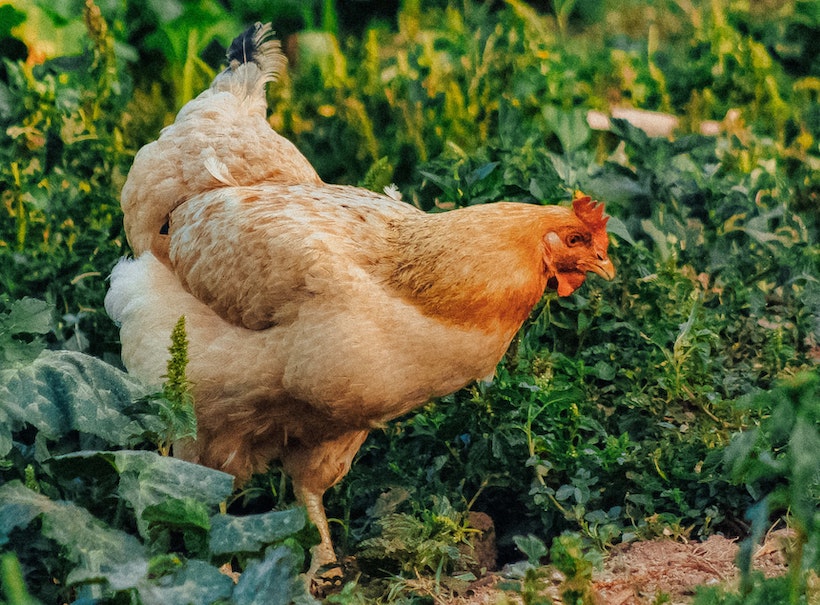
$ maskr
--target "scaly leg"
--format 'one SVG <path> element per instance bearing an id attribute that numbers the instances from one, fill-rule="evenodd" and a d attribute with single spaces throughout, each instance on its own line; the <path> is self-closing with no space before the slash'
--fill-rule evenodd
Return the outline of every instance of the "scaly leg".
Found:
<path id="1" fill-rule="evenodd" d="M 318 529 L 321 539 L 320 543 L 311 549 L 312 559 L 308 574 L 311 578 L 316 576 L 317 571 L 322 567 L 336 562 L 336 558 L 331 539 L 330 532 L 323 504 L 322 494 L 312 492 L 302 487 L 295 487 L 295 493 L 298 500 L 306 507 L 308 517 Z"/>
<path id="2" fill-rule="evenodd" d="M 291 443 L 281 457 L 285 472 L 292 478 L 295 493 L 300 502 L 305 505 L 309 519 L 316 525 L 322 541 L 312 549 L 312 559 L 309 571 L 310 577 L 315 577 L 318 570 L 323 566 L 336 562 L 336 557 L 333 547 L 322 499 L 325 491 L 339 481 L 349 471 L 352 460 L 367 435 L 367 431 L 356 431 L 347 432 L 332 440 L 318 441 L 314 444 Z"/>

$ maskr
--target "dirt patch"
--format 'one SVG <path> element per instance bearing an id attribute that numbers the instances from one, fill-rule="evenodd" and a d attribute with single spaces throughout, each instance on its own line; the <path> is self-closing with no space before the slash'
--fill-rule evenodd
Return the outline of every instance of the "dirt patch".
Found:
<path id="1" fill-rule="evenodd" d="M 611 605 L 641 605 L 652 602 L 662 593 L 669 596 L 669 603 L 676 605 L 690 602 L 697 586 L 722 584 L 733 585 L 737 582 L 739 573 L 735 563 L 739 547 L 735 541 L 719 536 L 712 536 L 704 542 L 693 542 L 683 543 L 667 540 L 640 542 L 615 549 L 608 558 L 604 569 L 595 579 L 595 592 L 603 598 L 601 602 Z M 783 574 L 787 570 L 782 548 L 782 540 L 788 537 L 788 532 L 774 532 L 755 556 L 755 567 L 768 576 Z"/>
<path id="2" fill-rule="evenodd" d="M 593 579 L 593 594 L 600 605 L 652 605 L 661 594 L 667 595 L 669 605 L 687 605 L 691 603 L 698 585 L 715 585 L 736 586 L 740 575 L 735 563 L 739 547 L 736 541 L 719 536 L 713 536 L 703 542 L 678 542 L 670 540 L 657 540 L 633 543 L 616 547 L 607 558 L 603 569 L 595 572 Z M 513 592 L 506 591 L 504 572 L 494 572 L 465 587 L 459 594 L 442 595 L 440 591 L 434 598 L 435 603 L 443 605 L 493 605 L 522 603 L 520 597 Z M 771 533 L 754 554 L 754 568 L 769 576 L 783 575 L 787 570 L 784 549 L 791 534 L 788 530 L 779 530 Z M 560 586 L 563 579 L 560 573 L 552 572 L 547 578 L 544 594 L 560 604 Z M 421 589 L 429 594 L 436 591 Z"/>

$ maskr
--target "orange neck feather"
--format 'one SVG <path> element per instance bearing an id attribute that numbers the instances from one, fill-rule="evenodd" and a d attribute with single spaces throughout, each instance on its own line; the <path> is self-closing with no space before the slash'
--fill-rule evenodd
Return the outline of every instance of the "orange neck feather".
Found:
<path id="1" fill-rule="evenodd" d="M 420 215 L 417 219 L 395 226 L 393 247 L 398 256 L 393 259 L 389 281 L 401 296 L 430 316 L 446 323 L 493 332 L 503 331 L 511 336 L 520 326 L 543 294 L 547 280 L 544 262 L 544 234 L 555 224 L 571 213 L 567 208 L 508 203 L 497 203 L 438 214 Z"/>

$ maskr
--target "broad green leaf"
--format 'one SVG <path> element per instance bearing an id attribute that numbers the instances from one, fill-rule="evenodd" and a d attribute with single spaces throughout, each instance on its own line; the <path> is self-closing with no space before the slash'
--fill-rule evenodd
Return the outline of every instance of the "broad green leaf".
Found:
<path id="1" fill-rule="evenodd" d="M 144 547 L 136 538 L 124 532 L 110 528 L 83 508 L 71 502 L 53 500 L 29 489 L 17 480 L 0 487 L 0 545 L 7 544 L 12 530 L 27 526 L 35 517 L 42 517 L 42 533 L 62 546 L 67 557 L 78 565 L 67 578 L 70 584 L 91 581 L 106 580 L 115 590 L 132 587 L 149 570 Z"/>
<path id="2" fill-rule="evenodd" d="M 634 207 L 636 199 L 644 199 L 650 196 L 646 184 L 637 180 L 635 175 L 627 169 L 616 164 L 608 164 L 607 169 L 594 174 L 584 185 L 582 189 L 593 197 L 607 203 L 612 203 L 622 207 L 631 214 Z"/>
<path id="3" fill-rule="evenodd" d="M 184 527 L 188 526 L 208 530 L 211 526 L 206 506 L 200 501 L 188 498 L 186 499 L 170 499 L 157 504 L 146 507 L 143 513 L 143 519 L 150 523 L 159 523 L 177 527 Z"/>
<path id="4" fill-rule="evenodd" d="M 181 568 L 169 574 L 156 579 L 151 582 L 142 582 L 138 587 L 140 599 L 144 605 L 173 605 L 208 604 L 229 598 L 234 587 L 232 579 L 208 563 L 198 560 L 189 560 Z"/>
<path id="5" fill-rule="evenodd" d="M 31 364 L 19 368 L 0 371 L 0 415 L 7 430 L 0 433 L 0 456 L 5 455 L 11 447 L 7 431 L 19 430 L 26 424 L 34 427 L 49 439 L 58 439 L 72 431 L 77 431 L 83 437 L 95 437 L 109 445 L 127 445 L 128 438 L 139 430 L 135 422 L 120 411 L 134 400 L 147 394 L 147 388 L 120 370 L 96 358 L 79 353 L 66 351 L 46 351 Z M 82 447 L 100 447 L 100 443 L 89 443 Z"/>
<path id="6" fill-rule="evenodd" d="M 615 366 L 600 359 L 595 365 L 592 370 L 593 374 L 601 380 L 611 381 L 615 378 L 617 370 Z"/>
<path id="7" fill-rule="evenodd" d="M 617 236 L 632 245 L 636 243 L 629 232 L 625 224 L 621 220 L 616 217 L 610 216 L 607 225 L 607 231 Z"/>
<path id="8" fill-rule="evenodd" d="M 233 476 L 223 472 L 175 458 L 162 456 L 154 452 L 146 451 L 123 450 L 114 452 L 79 452 L 58 457 L 57 460 L 75 460 L 85 458 L 101 458 L 108 461 L 120 475 L 118 494 L 134 508 L 140 533 L 145 539 L 149 537 L 148 521 L 143 518 L 143 512 L 149 507 L 169 501 L 191 499 L 198 501 L 209 507 L 215 508 L 229 496 L 233 489 Z"/>
<path id="9" fill-rule="evenodd" d="M 583 147 L 589 139 L 591 132 L 587 122 L 585 110 L 577 109 L 570 111 L 562 110 L 552 104 L 543 106 L 542 112 L 548 125 L 558 138 L 565 154 L 569 154 Z"/>
<path id="10" fill-rule="evenodd" d="M 111 453 L 116 467 L 121 475 L 132 473 L 140 478 L 144 502 L 153 504 L 168 496 L 178 498 L 194 498 L 210 505 L 216 506 L 227 498 L 233 490 L 233 475 L 172 457 L 161 456 L 153 452 L 139 451 L 119 451 Z"/>
<path id="11" fill-rule="evenodd" d="M 150 535 L 150 547 L 155 553 L 158 549 L 169 550 L 172 534 L 181 534 L 187 552 L 193 556 L 206 556 L 208 551 L 208 532 L 210 528 L 210 512 L 205 504 L 200 501 L 189 498 L 181 499 L 166 499 L 158 504 L 146 506 L 142 514 L 142 520 L 147 524 Z"/>
<path id="12" fill-rule="evenodd" d="M 548 550 L 542 539 L 531 534 L 527 536 L 514 536 L 513 540 L 518 549 L 527 557 L 529 563 L 534 566 L 540 566 L 540 560 L 548 554 Z"/>
<path id="13" fill-rule="evenodd" d="M 576 489 L 573 485 L 565 484 L 557 489 L 555 496 L 557 500 L 562 501 L 568 500 L 571 497 L 576 494 Z"/>
<path id="14" fill-rule="evenodd" d="M 466 184 L 469 187 L 489 176 L 499 164 L 498 162 L 489 162 L 475 169 L 469 173 L 465 179 Z"/>
<path id="15" fill-rule="evenodd" d="M 635 146 L 638 153 L 644 152 L 645 153 L 650 151 L 651 141 L 648 135 L 642 130 L 632 125 L 628 120 L 621 118 L 611 118 L 610 123 L 610 130 L 614 135 Z"/>
<path id="16" fill-rule="evenodd" d="M 457 187 L 457 184 L 451 175 L 446 177 L 435 173 L 431 171 L 419 170 L 419 173 L 427 179 L 439 187 L 443 192 L 448 192 Z"/>
<path id="17" fill-rule="evenodd" d="M 27 527 L 31 521 L 43 512 L 43 504 L 39 501 L 36 493 L 26 488 L 19 482 L 12 482 L 0 487 L 0 548 L 9 542 L 9 537 L 13 530 Z"/>
<path id="18" fill-rule="evenodd" d="M 13 334 L 27 333 L 44 334 L 50 331 L 52 326 L 53 307 L 48 302 L 32 298 L 24 298 L 12 302 L 2 322 L 3 331 Z"/>
<path id="19" fill-rule="evenodd" d="M 211 518 L 211 551 L 215 554 L 242 552 L 259 552 L 266 546 L 282 540 L 298 532 L 305 526 L 306 516 L 303 508 L 294 508 L 287 510 L 239 517 L 228 515 L 217 515 Z"/>
<path id="20" fill-rule="evenodd" d="M 304 592 L 304 588 L 301 584 L 302 580 L 294 576 L 302 563 L 290 547 L 283 545 L 267 550 L 265 559 L 251 563 L 243 572 L 233 593 L 233 599 L 236 605 L 288 605 L 295 601 L 295 597 Z M 305 603 L 316 602 L 303 594 L 299 602 Z"/>
<path id="21" fill-rule="evenodd" d="M 41 338 L 27 339 L 17 338 L 21 335 L 42 335 L 50 332 L 53 326 L 53 307 L 44 301 L 32 298 L 24 298 L 10 302 L 6 311 L 2 312 L 2 300 L 0 300 L 0 364 L 0 368 L 6 368 L 29 362 L 36 358 L 45 346 Z"/>

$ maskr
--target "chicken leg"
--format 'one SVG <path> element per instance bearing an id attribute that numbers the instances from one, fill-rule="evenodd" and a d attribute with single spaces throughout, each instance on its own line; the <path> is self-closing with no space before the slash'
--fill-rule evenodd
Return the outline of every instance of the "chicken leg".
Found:
<path id="1" fill-rule="evenodd" d="M 317 527 L 322 541 L 311 550 L 312 557 L 308 577 L 315 577 L 320 568 L 337 561 L 323 504 L 323 493 L 337 483 L 349 471 L 353 458 L 368 434 L 367 430 L 354 430 L 329 440 L 306 444 L 302 442 L 289 444 L 282 456 L 283 469 L 293 480 L 294 493 L 299 501 L 306 507 L 308 517 Z"/>

